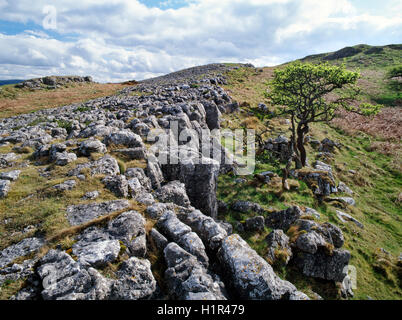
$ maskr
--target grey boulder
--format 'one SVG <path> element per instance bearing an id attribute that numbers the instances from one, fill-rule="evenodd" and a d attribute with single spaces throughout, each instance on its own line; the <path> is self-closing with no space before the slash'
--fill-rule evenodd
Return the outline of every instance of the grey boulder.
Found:
<path id="1" fill-rule="evenodd" d="M 261 257 L 238 235 L 234 234 L 226 238 L 223 242 L 218 254 L 218 258 L 228 278 L 240 299 L 253 300 L 273 300 L 288 299 L 297 289 L 289 282 L 280 279 L 274 272 L 271 266 Z"/>

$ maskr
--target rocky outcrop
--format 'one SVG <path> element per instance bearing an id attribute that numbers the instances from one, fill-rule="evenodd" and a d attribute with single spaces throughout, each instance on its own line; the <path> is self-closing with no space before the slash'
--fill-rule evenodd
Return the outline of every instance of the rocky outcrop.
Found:
<path id="1" fill-rule="evenodd" d="M 279 278 L 268 263 L 253 250 L 237 235 L 232 235 L 233 226 L 225 221 L 217 221 L 218 203 L 216 198 L 217 178 L 220 173 L 232 171 L 241 165 L 234 162 L 230 153 L 221 146 L 219 138 L 208 136 L 205 143 L 213 148 L 208 155 L 198 144 L 202 140 L 194 133 L 207 132 L 220 127 L 221 113 L 237 111 L 239 107 L 219 85 L 227 80 L 218 72 L 234 68 L 224 65 L 211 65 L 204 68 L 212 74 L 199 78 L 200 67 L 178 73 L 178 78 L 172 80 L 170 76 L 147 80 L 122 90 L 119 95 L 96 99 L 82 104 L 43 110 L 30 114 L 0 120 L 0 145 L 19 144 L 12 149 L 18 152 L 30 151 L 32 155 L 26 165 L 39 165 L 39 176 L 54 179 L 49 194 L 61 197 L 79 193 L 77 203 L 66 208 L 66 218 L 72 227 L 62 231 L 69 233 L 70 241 L 47 244 L 53 248 L 41 259 L 33 253 L 46 243 L 42 239 L 30 238 L 4 249 L 0 256 L 0 285 L 8 280 L 28 279 L 14 299 L 127 300 L 166 298 L 189 300 L 220 300 L 232 298 L 301 300 L 308 298 L 290 283 Z M 299 211 L 295 209 L 271 215 L 257 203 L 237 201 L 231 209 L 250 214 L 244 227 L 251 232 L 260 231 L 271 225 L 286 230 L 300 218 Z M 157 152 L 144 141 L 155 128 L 179 141 L 164 144 Z M 15 154 L 0 154 L 0 167 L 20 169 L 25 178 L 23 159 Z M 274 253 L 288 250 L 286 237 L 279 229 L 266 241 Z M 327 231 L 338 251 L 341 240 L 338 230 L 327 227 Z M 0 174 L 0 180 L 8 185 L 18 177 L 16 171 Z M 318 243 L 315 253 L 307 246 L 292 247 L 292 251 L 302 252 L 302 248 L 307 248 L 316 260 L 323 244 Z M 178 132 L 168 134 L 173 125 L 172 121 L 177 121 Z M 188 134 L 187 140 L 179 140 L 181 134 Z M 163 161 L 163 154 L 169 154 L 167 162 Z M 124 200 L 104 201 L 117 198 L 128 198 Z M 88 182 L 88 190 L 80 189 Z M 228 206 L 221 206 L 221 210 L 229 210 Z M 128 211 L 134 206 L 140 211 Z M 93 201 L 99 197 L 103 198 L 101 202 Z M 68 165 L 68 169 L 56 167 Z M 155 280 L 156 274 L 161 286 Z"/>
<path id="2" fill-rule="evenodd" d="M 113 212 L 121 210 L 129 207 L 129 202 L 122 200 L 116 200 L 118 201 L 113 201 L 101 203 L 84 204 L 84 205 L 71 206 L 67 208 L 67 218 L 71 225 L 79 225 L 88 222 L 97 218 L 101 216 L 109 214 Z"/>
<path id="3" fill-rule="evenodd" d="M 40 262 L 37 272 L 42 282 L 43 290 L 41 294 L 44 300 L 131 300 L 148 299 L 153 295 L 156 290 L 156 282 L 152 274 L 149 261 L 140 259 L 133 257 L 123 263 L 117 273 L 118 279 L 105 279 L 99 272 L 93 268 L 85 269 L 80 263 L 76 262 L 67 254 L 61 251 L 51 250 Z"/>
<path id="4" fill-rule="evenodd" d="M 196 257 L 205 267 L 208 267 L 209 259 L 206 253 L 204 244 L 203 243 L 196 233 L 192 232 L 191 228 L 185 224 L 181 222 L 173 212 L 167 210 L 158 221 L 157 226 L 160 231 L 169 239 L 175 242 L 179 245 L 189 253 Z"/>
<path id="5" fill-rule="evenodd" d="M 292 155 L 292 152 L 289 146 L 289 139 L 284 136 L 280 136 L 275 139 L 268 139 L 264 144 L 263 149 L 269 152 L 274 156 L 280 160 L 282 162 L 287 162 Z"/>
<path id="6" fill-rule="evenodd" d="M 190 205 L 190 201 L 187 195 L 184 183 L 180 183 L 179 181 L 172 181 L 155 191 L 155 196 L 159 201 L 168 203 L 169 202 L 175 203 L 177 205 L 185 207 Z"/>
<path id="7" fill-rule="evenodd" d="M 249 201 L 245 201 L 237 200 L 239 201 L 235 201 L 231 206 L 231 209 L 242 213 L 250 213 L 254 212 L 255 213 L 262 214 L 266 211 L 257 203 L 254 203 Z"/>
<path id="8" fill-rule="evenodd" d="M 303 213 L 299 207 L 295 206 L 289 208 L 285 210 L 273 212 L 267 216 L 265 220 L 265 224 L 269 227 L 275 229 L 280 229 L 284 231 L 287 231 L 293 223 L 294 224 L 303 214 Z"/>
<path id="9" fill-rule="evenodd" d="M 188 148 L 178 148 L 177 150 L 169 149 L 170 159 L 170 163 L 161 165 L 161 167 L 165 180 L 169 181 L 178 180 L 185 184 L 187 194 L 193 206 L 211 217 L 216 218 L 218 209 L 216 195 L 217 183 L 220 167 L 219 162 L 209 158 L 202 157 L 199 152 Z"/>
<path id="10" fill-rule="evenodd" d="M 289 237 L 281 230 L 273 230 L 266 238 L 265 240 L 268 246 L 268 251 L 266 257 L 267 261 L 272 265 L 287 265 L 293 254 L 292 253 L 289 243 Z"/>
<path id="11" fill-rule="evenodd" d="M 106 153 L 107 149 L 105 145 L 100 141 L 96 139 L 89 139 L 82 142 L 81 143 L 79 149 L 79 153 L 84 156 L 89 156 L 93 153 Z"/>
<path id="12" fill-rule="evenodd" d="M 120 172 L 120 170 L 116 159 L 108 155 L 106 155 L 98 160 L 79 165 L 74 169 L 68 172 L 68 176 L 78 176 L 82 175 L 84 170 L 88 168 L 90 170 L 90 174 L 93 176 L 97 174 L 112 175 L 118 175 Z"/>
<path id="13" fill-rule="evenodd" d="M 46 76 L 48 77 L 37 78 L 24 81 L 15 85 L 18 88 L 25 88 L 33 90 L 53 89 L 73 83 L 93 83 L 92 77 L 88 76 L 83 77 L 79 76 Z"/>
<path id="14" fill-rule="evenodd" d="M 350 253 L 346 250 L 339 249 L 343 246 L 344 240 L 343 235 L 340 229 L 332 224 L 327 223 L 321 225 L 313 221 L 300 219 L 296 224 L 299 234 L 293 244 L 295 257 L 294 259 L 296 264 L 300 269 L 304 275 L 327 280 L 342 282 L 347 273 L 347 268 L 350 258 Z"/>
<path id="15" fill-rule="evenodd" d="M 125 198 L 128 197 L 129 186 L 126 177 L 123 175 L 116 175 L 114 176 L 109 176 L 105 177 L 102 181 L 107 189 L 114 193 L 117 197 L 121 198 Z"/>
<path id="16" fill-rule="evenodd" d="M 215 251 L 221 246 L 222 242 L 227 236 L 227 231 L 217 222 L 212 218 L 203 214 L 200 210 L 195 210 L 189 213 L 179 213 L 178 216 L 180 220 L 186 223 L 194 231 L 198 234 L 206 245 L 211 251 Z"/>
<path id="17" fill-rule="evenodd" d="M 253 250 L 248 245 L 239 235 L 234 234 L 226 238 L 223 242 L 218 254 L 218 258 L 227 275 L 230 282 L 241 299 L 254 300 L 274 300 L 289 299 L 291 295 L 297 291 L 295 287 L 289 282 L 280 279 L 274 272 L 271 266 Z"/>
<path id="18" fill-rule="evenodd" d="M 173 298 L 184 300 L 226 300 L 227 295 L 226 294 L 224 285 L 216 275 L 209 274 L 202 264 L 198 261 L 196 257 L 192 255 L 174 243 L 169 243 L 164 250 L 164 255 L 168 268 L 165 273 L 166 283 Z"/>
<path id="19" fill-rule="evenodd" d="M 20 242 L 2 250 L 0 253 L 0 269 L 4 268 L 18 258 L 26 256 L 31 253 L 36 251 L 42 247 L 45 243 L 44 239 L 36 238 L 26 238 Z"/>

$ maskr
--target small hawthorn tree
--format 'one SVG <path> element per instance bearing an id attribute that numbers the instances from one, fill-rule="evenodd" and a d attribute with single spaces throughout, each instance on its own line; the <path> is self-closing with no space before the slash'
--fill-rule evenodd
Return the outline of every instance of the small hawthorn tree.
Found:
<path id="1" fill-rule="evenodd" d="M 305 135 L 309 132 L 309 124 L 316 122 L 330 122 L 335 116 L 335 111 L 342 107 L 347 110 L 365 115 L 376 114 L 379 110 L 381 106 L 375 106 L 365 103 L 358 106 L 352 104 L 359 94 L 359 90 L 355 84 L 360 76 L 358 72 L 347 71 L 344 66 L 332 66 L 327 63 L 318 65 L 312 64 L 303 64 L 298 62 L 275 70 L 273 79 L 270 83 L 270 91 L 268 94 L 272 104 L 284 107 L 283 113 L 290 115 L 292 133 L 290 147 L 293 153 L 292 159 L 290 159 L 285 170 L 284 183 L 286 180 L 292 161 L 296 161 L 296 167 L 300 169 L 306 165 L 307 156 L 304 144 Z"/>

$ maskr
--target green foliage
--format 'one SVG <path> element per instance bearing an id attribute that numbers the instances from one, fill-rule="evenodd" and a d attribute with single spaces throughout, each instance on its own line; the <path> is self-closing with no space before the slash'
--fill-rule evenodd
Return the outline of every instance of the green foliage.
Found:
<path id="1" fill-rule="evenodd" d="M 124 174 L 126 170 L 126 166 L 124 162 L 120 160 L 117 161 L 118 163 L 120 174 L 124 175 L 122 174 Z"/>
<path id="2" fill-rule="evenodd" d="M 35 126 L 39 124 L 43 123 L 47 121 L 47 119 L 43 118 L 38 118 L 34 120 L 27 125 L 30 126 Z"/>
<path id="3" fill-rule="evenodd" d="M 86 112 L 90 110 L 90 108 L 88 107 L 80 106 L 76 108 L 75 111 L 78 112 Z"/>
<path id="4" fill-rule="evenodd" d="M 366 115 L 378 112 L 379 108 L 378 106 L 371 108 L 369 104 L 362 105 L 362 109 L 354 107 L 353 109 L 349 107 L 350 102 L 357 96 L 358 92 L 357 88 L 353 86 L 357 81 L 360 76 L 358 72 L 347 71 L 344 66 L 333 66 L 327 63 L 315 65 L 297 62 L 287 66 L 284 68 L 275 70 L 274 77 L 270 84 L 271 90 L 267 95 L 271 100 L 274 105 L 286 106 L 285 112 L 294 115 L 296 122 L 310 123 L 311 122 L 328 121 L 332 119 L 336 110 L 341 106 L 355 112 L 361 112 Z M 337 99 L 327 99 L 328 94 L 348 86 L 348 90 L 344 90 Z"/>
<path id="5" fill-rule="evenodd" d="M 72 132 L 72 123 L 68 121 L 64 120 L 58 120 L 57 123 L 60 128 L 62 128 L 66 129 L 66 130 L 68 134 Z"/>
<path id="6" fill-rule="evenodd" d="M 399 65 L 389 70 L 386 76 L 387 82 L 387 87 L 389 91 L 389 93 L 385 95 L 381 95 L 378 99 L 377 101 L 384 104 L 391 105 L 395 105 L 397 102 L 402 100 L 402 80 L 401 82 L 402 74 L 402 65 Z"/>
<path id="7" fill-rule="evenodd" d="M 390 79 L 396 77 L 402 77 L 402 65 L 397 65 L 399 66 L 394 67 L 388 72 L 387 77 Z"/>
<path id="8" fill-rule="evenodd" d="M 349 111 L 354 112 L 361 114 L 365 116 L 369 116 L 373 115 L 378 114 L 383 106 L 381 105 L 374 105 L 367 103 L 363 103 L 358 107 L 356 107 L 352 105 L 351 106 L 347 106 L 345 109 Z"/>

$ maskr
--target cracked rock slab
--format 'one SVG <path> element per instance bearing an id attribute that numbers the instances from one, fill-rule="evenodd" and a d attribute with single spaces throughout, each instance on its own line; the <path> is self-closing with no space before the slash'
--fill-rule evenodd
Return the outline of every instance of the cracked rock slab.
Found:
<path id="1" fill-rule="evenodd" d="M 79 205 L 71 206 L 67 208 L 67 218 L 70 224 L 74 226 L 82 224 L 88 222 L 97 218 L 101 216 L 109 214 L 116 211 L 122 210 L 129 207 L 129 202 L 125 200 L 116 200 L 112 201 L 100 203 L 96 203 Z"/>
<path id="2" fill-rule="evenodd" d="M 73 254 L 78 257 L 79 261 L 83 266 L 88 264 L 94 267 L 103 267 L 109 263 L 113 263 L 117 258 L 119 254 L 120 250 L 120 244 L 118 240 L 104 240 L 106 241 L 101 241 L 89 243 L 85 243 L 79 242 L 73 245 Z"/>
<path id="3" fill-rule="evenodd" d="M 274 272 L 271 266 L 261 257 L 238 235 L 234 234 L 226 238 L 223 242 L 218 254 L 218 258 L 223 267 L 230 282 L 240 299 L 253 300 L 275 300 L 288 299 L 293 293 L 297 291 L 294 285 L 279 278 Z"/>
<path id="4" fill-rule="evenodd" d="M 27 238 L 16 244 L 10 246 L 6 248 L 0 252 L 0 268 L 3 268 L 9 264 L 17 258 L 25 256 L 37 250 L 42 247 L 45 243 L 44 239 L 36 238 Z"/>

